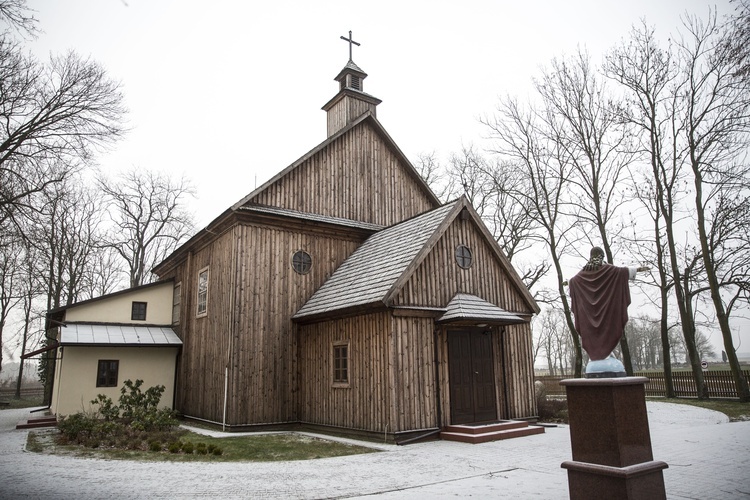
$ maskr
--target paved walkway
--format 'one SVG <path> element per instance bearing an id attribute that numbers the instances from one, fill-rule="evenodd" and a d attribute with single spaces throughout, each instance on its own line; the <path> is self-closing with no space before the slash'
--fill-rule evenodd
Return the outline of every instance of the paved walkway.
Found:
<path id="1" fill-rule="evenodd" d="M 28 431 L 15 430 L 15 425 L 29 410 L 2 410 L 0 414 L 0 498 L 86 499 L 101 498 L 291 498 L 300 499 L 373 497 L 391 499 L 420 498 L 517 498 L 568 499 L 566 471 L 560 467 L 561 462 L 571 459 L 569 431 L 566 426 L 547 429 L 546 434 L 477 445 L 440 441 L 404 446 L 383 445 L 381 453 L 293 462 L 253 463 L 161 463 L 72 458 L 27 452 L 24 447 Z M 750 499 L 750 422 L 729 423 L 723 414 L 684 405 L 648 402 L 648 408 L 654 458 L 670 464 L 664 473 L 668 499 Z"/>

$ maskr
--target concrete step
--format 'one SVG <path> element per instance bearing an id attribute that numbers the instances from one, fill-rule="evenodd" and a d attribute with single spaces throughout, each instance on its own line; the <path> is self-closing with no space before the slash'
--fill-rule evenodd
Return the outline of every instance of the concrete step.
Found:
<path id="1" fill-rule="evenodd" d="M 477 426 L 468 426 L 464 425 L 454 426 L 447 426 L 440 434 L 441 439 L 467 443 L 476 444 L 492 441 L 522 437 L 532 435 L 541 434 L 545 432 L 543 427 L 529 426 L 526 422 L 510 421 Z"/>
<path id="2" fill-rule="evenodd" d="M 442 431 L 449 432 L 471 434 L 482 434 L 490 432 L 507 430 L 519 428 L 524 428 L 528 427 L 528 423 L 523 421 L 503 420 L 504 421 L 493 422 L 482 424 L 462 424 L 446 426 Z"/>
<path id="3" fill-rule="evenodd" d="M 21 421 L 16 425 L 16 429 L 28 429 L 32 428 L 53 427 L 57 427 L 57 420 L 55 416 L 44 416 L 42 417 L 36 417 Z"/>

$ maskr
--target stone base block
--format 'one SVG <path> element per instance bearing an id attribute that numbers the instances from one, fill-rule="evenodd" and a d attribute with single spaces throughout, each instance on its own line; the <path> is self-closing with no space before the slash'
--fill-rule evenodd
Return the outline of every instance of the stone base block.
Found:
<path id="1" fill-rule="evenodd" d="M 568 478 L 570 498 L 576 500 L 600 499 L 615 500 L 638 500 L 642 499 L 657 500 L 666 499 L 663 476 L 663 470 L 669 466 L 663 461 L 651 461 L 624 467 L 616 467 L 573 461 L 567 461 L 562 463 L 561 467 L 568 470 Z"/>

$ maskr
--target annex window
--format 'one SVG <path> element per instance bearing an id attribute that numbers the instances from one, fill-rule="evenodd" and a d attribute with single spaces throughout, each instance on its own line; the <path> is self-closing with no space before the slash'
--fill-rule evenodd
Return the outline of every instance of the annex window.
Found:
<path id="1" fill-rule="evenodd" d="M 132 304 L 131 316 L 131 320 L 146 321 L 147 306 L 147 302 L 141 302 L 133 301 Z"/>
<path id="2" fill-rule="evenodd" d="M 461 268 L 466 269 L 470 268 L 472 264 L 472 255 L 471 251 L 467 246 L 463 245 L 459 245 L 456 247 L 455 254 L 456 262 Z"/>
<path id="3" fill-rule="evenodd" d="M 199 271 L 198 279 L 197 298 L 197 304 L 196 315 L 199 317 L 207 315 L 208 290 L 209 278 L 209 268 L 207 267 Z"/>
<path id="4" fill-rule="evenodd" d="M 338 342 L 333 344 L 333 384 L 336 386 L 348 386 L 349 382 L 349 342 Z"/>
<path id="5" fill-rule="evenodd" d="M 96 386 L 99 387 L 117 387 L 118 378 L 119 360 L 99 360 L 98 363 Z"/>
<path id="6" fill-rule="evenodd" d="M 292 266 L 295 271 L 300 274 L 306 274 L 310 272 L 312 265 L 312 258 L 306 251 L 300 250 L 295 252 L 292 258 Z"/>
<path id="7" fill-rule="evenodd" d="M 179 323 L 181 308 L 181 283 L 179 283 L 174 286 L 173 291 L 172 316 L 172 323 L 174 324 Z"/>

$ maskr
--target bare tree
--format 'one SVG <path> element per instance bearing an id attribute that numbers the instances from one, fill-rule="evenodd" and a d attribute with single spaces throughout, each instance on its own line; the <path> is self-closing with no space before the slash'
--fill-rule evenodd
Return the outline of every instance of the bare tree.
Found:
<path id="1" fill-rule="evenodd" d="M 34 18 L 27 6 L 26 0 L 0 0 L 0 19 L 8 24 L 8 29 L 12 29 L 23 35 L 35 38 L 38 32 L 37 19 Z"/>
<path id="2" fill-rule="evenodd" d="M 23 255 L 22 250 L 21 238 L 10 226 L 0 233 L 0 346 L 5 346 L 3 338 L 10 313 L 20 302 L 24 296 L 19 291 L 19 284 L 22 280 L 20 265 L 21 259 Z M 2 354 L 5 349 L 0 349 L 0 368 L 2 365 Z"/>
<path id="3" fill-rule="evenodd" d="M 747 192 L 750 182 L 750 173 L 742 155 L 747 153 L 747 134 L 750 130 L 750 81 L 737 77 L 735 61 L 726 54 L 723 38 L 732 34 L 721 31 L 714 11 L 705 23 L 694 16 L 687 19 L 685 25 L 688 35 L 678 44 L 682 58 L 682 90 L 685 96 L 684 135 L 688 163 L 692 171 L 698 237 L 706 275 L 717 320 L 724 339 L 724 345 L 740 399 L 750 402 L 750 387 L 739 366 L 730 327 L 728 310 L 722 295 L 722 287 L 717 270 L 722 251 L 720 247 L 712 247 L 710 234 L 717 217 L 724 218 L 717 210 L 726 209 L 734 211 L 732 203 L 722 202 Z"/>
<path id="4" fill-rule="evenodd" d="M 71 52 L 62 56 L 52 56 L 49 64 L 45 65 L 24 54 L 18 45 L 3 37 L 0 41 L 0 178 L 0 221 L 18 217 L 19 213 L 37 209 L 33 195 L 62 180 L 81 163 L 90 160 L 96 148 L 109 144 L 123 133 L 121 122 L 124 111 L 119 85 L 108 78 L 104 69 L 91 60 L 84 59 Z"/>
<path id="5" fill-rule="evenodd" d="M 506 256 L 520 273 L 522 281 L 532 292 L 538 301 L 547 301 L 536 285 L 548 273 L 551 266 L 546 259 L 537 259 L 529 263 L 522 259 L 521 255 L 533 247 L 534 243 L 533 233 L 538 229 L 533 219 L 526 216 L 528 208 L 520 205 L 509 193 L 517 189 L 523 181 L 523 176 L 511 165 L 503 165 L 478 151 L 474 146 L 463 146 L 459 153 L 451 153 L 447 167 L 442 167 L 433 154 L 419 156 L 418 169 L 422 176 L 439 195 L 441 199 L 448 200 L 465 194 L 486 224 Z"/>
<path id="6" fill-rule="evenodd" d="M 141 171 L 131 170 L 120 177 L 118 182 L 111 181 L 102 176 L 97 183 L 111 203 L 110 216 L 115 228 L 108 237 L 108 245 L 120 255 L 127 266 L 130 286 L 138 286 L 150 281 L 150 269 L 167 257 L 194 229 L 193 217 L 185 207 L 187 197 L 194 196 L 194 189 L 189 181 L 184 177 L 175 181 L 164 175 L 150 171 Z"/>
<path id="7" fill-rule="evenodd" d="M 667 397 L 674 397 L 669 350 L 669 290 L 673 288 L 684 333 L 689 345 L 693 346 L 694 327 L 691 315 L 687 312 L 686 299 L 678 256 L 678 245 L 675 233 L 680 219 L 679 202 L 685 194 L 682 169 L 682 160 L 677 150 L 680 131 L 677 119 L 679 104 L 674 91 L 677 76 L 671 52 L 660 47 L 652 31 L 645 24 L 632 30 L 629 39 L 609 53 L 605 67 L 606 74 L 627 90 L 620 112 L 621 120 L 632 123 L 638 142 L 637 149 L 648 168 L 631 171 L 633 196 L 642 203 L 651 221 L 654 255 L 650 260 L 658 272 L 659 305 L 661 313 L 660 326 L 666 384 Z M 707 393 L 699 365 L 694 374 L 698 394 L 702 397 Z M 644 236 L 633 234 L 633 240 L 642 242 Z"/>
<path id="8" fill-rule="evenodd" d="M 560 119 L 548 122 L 554 129 L 554 137 L 565 150 L 572 166 L 571 185 L 579 195 L 575 208 L 582 232 L 582 239 L 603 248 L 608 263 L 614 264 L 613 242 L 620 232 L 617 219 L 624 201 L 625 175 L 634 155 L 627 143 L 630 136 L 629 125 L 621 120 L 604 84 L 598 80 L 587 53 L 580 51 L 575 56 L 562 60 L 553 60 L 550 67 L 535 84 L 544 106 Z M 623 335 L 620 342 L 624 365 L 629 376 L 633 373 L 627 341 L 627 337 Z"/>
<path id="9" fill-rule="evenodd" d="M 726 27 L 728 31 L 728 36 L 724 37 L 723 41 L 728 56 L 735 66 L 734 71 L 734 75 L 746 80 L 750 79 L 750 0 L 731 0 L 735 5 L 735 13 L 730 18 Z"/>
<path id="10" fill-rule="evenodd" d="M 33 350 L 41 339 L 39 334 L 44 332 L 42 328 L 34 329 L 33 324 L 43 317 L 43 313 L 35 313 L 34 308 L 37 299 L 44 289 L 44 283 L 38 274 L 37 254 L 34 248 L 27 243 L 23 257 L 23 270 L 24 280 L 20 290 L 22 298 L 22 322 L 19 334 L 21 347 L 19 368 L 16 386 L 15 398 L 20 400 L 22 383 L 24 376 L 25 361 L 24 356 L 29 349 Z"/>
<path id="11" fill-rule="evenodd" d="M 564 288 L 564 280 L 561 259 L 569 250 L 568 236 L 576 227 L 576 220 L 570 216 L 571 201 L 571 178 L 574 174 L 569 150 L 564 145 L 558 134 L 560 117 L 550 108 L 524 110 L 514 99 L 506 98 L 500 104 L 497 115 L 492 119 L 485 119 L 484 123 L 490 128 L 495 144 L 495 152 L 505 161 L 502 165 L 513 168 L 522 176 L 522 181 L 511 188 L 498 186 L 499 189 L 506 189 L 508 196 L 523 208 L 525 217 L 530 218 L 539 230 L 534 233 L 534 238 L 543 243 L 548 250 L 557 279 L 558 293 L 575 352 L 574 371 L 576 377 L 581 377 L 583 359 L 579 336 L 574 325 L 569 303 Z"/>

